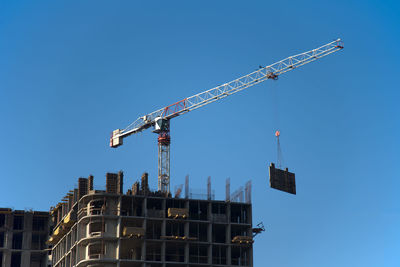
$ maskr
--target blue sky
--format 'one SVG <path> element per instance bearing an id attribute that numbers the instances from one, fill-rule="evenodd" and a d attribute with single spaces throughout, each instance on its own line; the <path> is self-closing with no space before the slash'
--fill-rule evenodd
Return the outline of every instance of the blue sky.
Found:
<path id="1" fill-rule="evenodd" d="M 217 199 L 225 196 L 225 178 L 230 177 L 233 191 L 251 178 L 253 185 L 253 222 L 263 221 L 268 231 L 257 237 L 254 247 L 254 266 L 400 266 L 399 154 L 400 142 L 398 67 L 400 38 L 399 5 L 396 1 L 340 1 L 333 1 L 109 1 L 0 1 L 0 115 L 2 148 L 0 152 L 0 206 L 21 209 L 47 210 L 76 185 L 78 177 L 95 176 L 95 187 L 104 188 L 105 173 L 123 170 L 125 174 L 125 191 L 144 171 L 148 171 L 151 187 L 156 188 L 157 156 L 156 135 L 148 131 L 126 139 L 124 146 L 114 150 L 107 146 L 111 130 L 124 127 L 140 116 L 253 71 L 260 65 L 267 65 L 291 55 L 312 49 L 339 37 L 345 42 L 344 50 L 281 76 L 278 81 L 268 81 L 223 100 L 175 119 L 171 123 L 171 188 L 184 182 L 184 177 L 189 173 L 191 187 L 206 189 L 207 176 L 211 176 Z M 274 132 L 278 127 L 281 132 L 281 142 L 285 165 L 296 173 L 298 195 L 292 196 L 269 188 L 267 166 L 276 159 L 276 143 Z"/>

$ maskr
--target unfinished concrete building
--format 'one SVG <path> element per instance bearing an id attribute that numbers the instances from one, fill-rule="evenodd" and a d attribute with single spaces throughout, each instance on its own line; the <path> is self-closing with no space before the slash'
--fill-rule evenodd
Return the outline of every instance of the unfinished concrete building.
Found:
<path id="1" fill-rule="evenodd" d="M 204 199 L 192 199 L 189 194 L 187 181 L 185 196 L 179 198 L 181 190 L 174 197 L 149 190 L 147 173 L 142 176 L 141 183 L 137 182 L 123 195 L 123 172 L 117 174 L 107 173 L 106 178 L 106 190 L 93 190 L 93 177 L 79 179 L 78 188 L 70 191 L 61 203 L 51 210 L 52 217 L 54 221 L 54 231 L 48 242 L 52 245 L 52 263 L 54 267 L 86 266 L 155 267 L 239 266 L 252 266 L 252 245 L 253 241 L 252 216 L 252 207 L 246 190 L 246 201 L 240 201 L 240 194 L 230 201 L 228 192 L 227 199 L 220 201 L 212 200 L 210 186 L 208 188 L 208 193 Z"/>
<path id="2" fill-rule="evenodd" d="M 48 252 L 46 242 L 49 237 L 49 212 L 14 210 L 7 208 L 0 208 L 0 266 L 7 267 L 47 267 L 49 263 L 48 258 Z"/>

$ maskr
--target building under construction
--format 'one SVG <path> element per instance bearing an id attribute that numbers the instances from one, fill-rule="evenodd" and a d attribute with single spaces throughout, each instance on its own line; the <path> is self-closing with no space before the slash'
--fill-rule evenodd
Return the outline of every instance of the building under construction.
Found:
<path id="1" fill-rule="evenodd" d="M 23 267 L 27 266 L 36 267 L 47 267 L 49 263 L 48 260 L 48 252 L 46 242 L 48 240 L 49 226 L 49 212 L 14 210 L 7 208 L 0 208 L 0 266 L 7 267 Z"/>
<path id="2" fill-rule="evenodd" d="M 185 193 L 180 196 L 182 189 L 178 189 L 175 196 L 157 191 L 150 191 L 148 184 L 148 174 L 142 174 L 141 183 L 137 182 L 123 195 L 123 172 L 106 174 L 106 190 L 93 190 L 93 175 L 86 178 L 79 178 L 78 188 L 70 191 L 60 204 L 50 211 L 55 226 L 48 243 L 52 246 L 52 263 L 54 267 L 85 266 L 110 266 L 163 267 L 186 266 L 196 267 L 205 266 L 253 266 L 252 252 L 253 236 L 257 229 L 252 230 L 252 207 L 250 201 L 250 184 L 247 184 L 246 189 L 237 191 L 230 200 L 229 184 L 227 184 L 227 199 L 221 201 L 213 200 L 209 178 L 207 194 L 203 198 L 196 195 L 197 200 L 189 193 L 188 178 L 186 180 Z"/>

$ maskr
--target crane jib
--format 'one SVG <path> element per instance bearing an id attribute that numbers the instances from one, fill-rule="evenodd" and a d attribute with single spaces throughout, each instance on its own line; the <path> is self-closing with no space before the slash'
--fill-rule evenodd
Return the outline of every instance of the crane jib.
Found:
<path id="1" fill-rule="evenodd" d="M 168 120 L 216 101 L 230 95 L 269 79 L 275 80 L 282 74 L 335 52 L 344 48 L 343 42 L 339 39 L 336 40 L 322 46 L 306 52 L 292 56 L 265 67 L 260 66 L 260 69 L 229 82 L 203 92 L 181 100 L 173 104 L 138 118 L 124 129 L 113 132 L 113 138 L 122 138 L 141 131 L 155 125 L 155 121 L 159 118 L 168 119 Z M 118 145 L 111 145 L 114 147 Z"/>
<path id="2" fill-rule="evenodd" d="M 342 49 L 344 48 L 342 40 L 338 39 L 322 46 L 309 51 L 286 58 L 271 65 L 263 67 L 261 66 L 259 70 L 253 72 L 229 82 L 179 101 L 173 104 L 148 114 L 137 119 L 117 134 L 119 136 L 125 137 L 154 125 L 156 118 L 171 119 L 178 116 L 206 105 L 250 87 L 268 79 L 276 80 L 280 75 L 323 57 Z"/>

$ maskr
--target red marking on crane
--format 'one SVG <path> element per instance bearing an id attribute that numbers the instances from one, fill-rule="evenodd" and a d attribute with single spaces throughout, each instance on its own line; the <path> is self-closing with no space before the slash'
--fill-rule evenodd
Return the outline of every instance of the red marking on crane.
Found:
<path id="1" fill-rule="evenodd" d="M 160 133 L 158 137 L 158 143 L 164 145 L 169 145 L 170 143 L 170 137 L 169 133 Z"/>
<path id="2" fill-rule="evenodd" d="M 178 116 L 180 111 L 184 110 L 186 108 L 187 98 L 184 99 L 166 107 L 165 107 L 163 112 L 161 115 L 162 117 L 173 116 Z"/>
<path id="3" fill-rule="evenodd" d="M 278 137 L 280 136 L 280 131 L 277 130 L 275 133 L 275 136 Z"/>
<path id="4" fill-rule="evenodd" d="M 339 40 L 341 41 L 337 41 L 336 47 L 340 48 L 341 49 L 345 48 L 344 47 L 344 45 L 343 41 Z"/>

